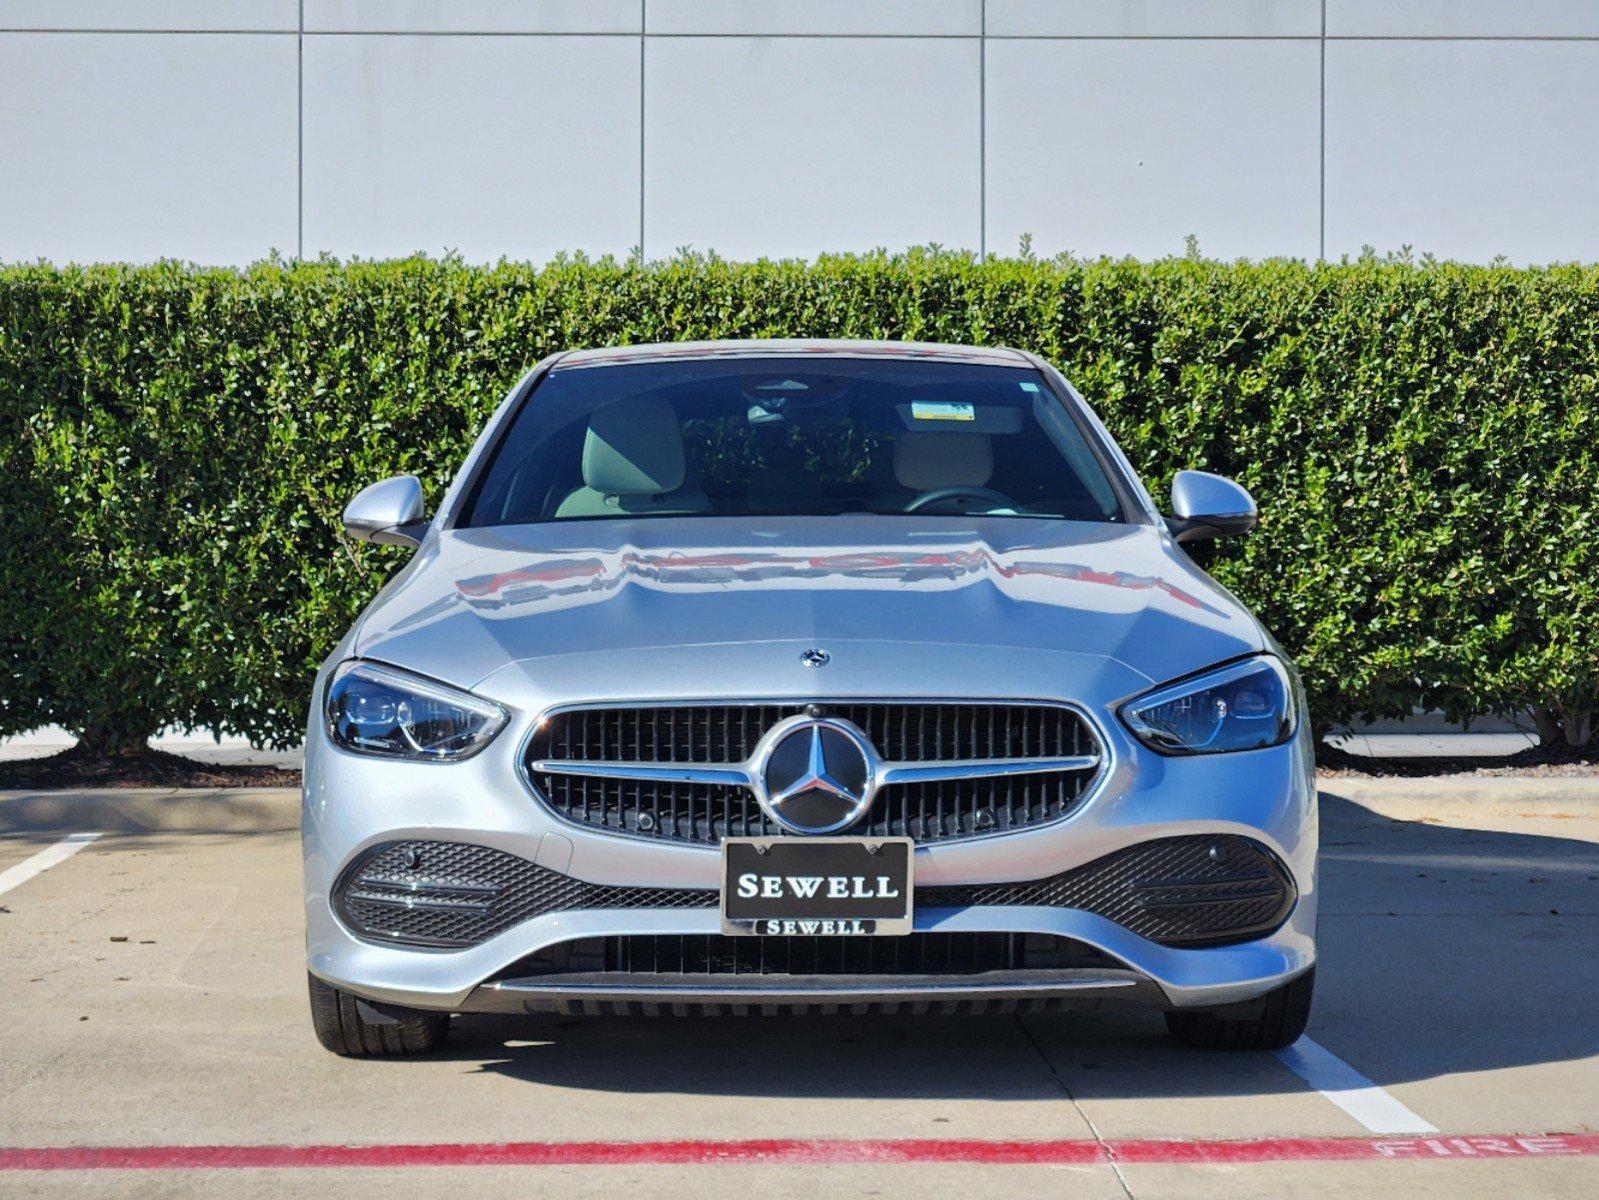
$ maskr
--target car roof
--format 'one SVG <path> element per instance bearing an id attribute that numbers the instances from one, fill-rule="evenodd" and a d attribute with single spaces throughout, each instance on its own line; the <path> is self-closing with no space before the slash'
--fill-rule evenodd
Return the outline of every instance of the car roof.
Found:
<path id="1" fill-rule="evenodd" d="M 1031 365 L 1031 360 L 1019 350 L 1003 347 L 984 347 L 909 341 L 827 339 L 732 339 L 648 344 L 568 351 L 550 367 L 554 370 L 693 359 L 827 356 L 831 357 L 914 360 L 1022 367 Z"/>

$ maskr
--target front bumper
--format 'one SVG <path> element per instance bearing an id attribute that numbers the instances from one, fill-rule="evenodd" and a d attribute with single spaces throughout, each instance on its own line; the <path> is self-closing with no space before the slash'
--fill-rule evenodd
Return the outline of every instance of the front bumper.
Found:
<path id="1" fill-rule="evenodd" d="M 1010 978 L 950 976 L 934 981 L 897 978 L 831 978 L 805 983 L 792 978 L 684 980 L 529 979 L 515 984 L 495 978 L 542 949 L 576 939 L 637 934 L 720 934 L 717 910 L 574 912 L 535 918 L 482 945 L 450 953 L 365 943 L 326 917 L 328 927 L 312 945 L 307 966 L 322 979 L 368 998 L 412 1007 L 456 1011 L 519 1011 L 537 1002 L 586 1001 L 753 1004 L 884 1003 L 1064 996 L 1135 1000 L 1166 1007 L 1205 1006 L 1249 1000 L 1302 973 L 1315 962 L 1312 930 L 1302 926 L 1308 908 L 1302 895 L 1287 923 L 1264 939 L 1232 946 L 1198 949 L 1163 948 L 1091 913 L 1027 907 L 924 909 L 915 914 L 916 932 L 995 932 L 1057 935 L 1093 947 L 1125 964 L 1126 974 L 1107 974 L 1097 967 Z"/>
<path id="2" fill-rule="evenodd" d="M 495 981 L 476 989 L 459 1011 L 509 1013 L 675 1014 L 686 1010 L 724 1012 L 734 1015 L 802 1010 L 946 1013 L 993 1007 L 1096 1004 L 1103 1001 L 1155 1008 L 1163 1007 L 1159 991 L 1152 982 L 1129 970 L 1079 968 L 1053 972 L 993 972 L 976 979 L 929 976 L 904 978 L 814 979 L 805 978 L 703 979 L 644 975 L 621 982 L 603 978 L 574 977 Z"/>
<path id="3" fill-rule="evenodd" d="M 553 946 L 579 939 L 639 935 L 719 935 L 722 927 L 716 907 L 558 911 L 533 916 L 467 948 L 444 950 L 387 945 L 357 936 L 336 915 L 331 895 L 342 872 L 366 850 L 385 842 L 411 838 L 486 845 L 589 884 L 635 887 L 716 889 L 721 859 L 716 847 L 643 841 L 574 826 L 559 819 L 531 794 L 516 761 L 534 717 L 521 709 L 494 743 L 473 759 L 448 765 L 396 762 L 349 754 L 331 745 L 313 720 L 307 747 L 303 819 L 308 968 L 325 981 L 370 999 L 418 1008 L 455 1011 L 504 1011 L 597 1004 L 668 1009 L 681 1005 L 942 1005 L 974 1000 L 1077 999 L 1185 1008 L 1250 1000 L 1307 970 L 1314 962 L 1317 901 L 1315 792 L 1307 734 L 1273 749 L 1207 757 L 1165 758 L 1146 750 L 1110 719 L 1096 721 L 1110 763 L 1092 796 L 1064 820 L 1036 829 L 917 848 L 917 887 L 1039 880 L 1149 840 L 1198 834 L 1243 836 L 1264 845 L 1283 863 L 1298 893 L 1294 907 L 1280 927 L 1256 941 L 1199 949 L 1161 945 L 1091 911 L 1031 905 L 918 906 L 913 918 L 917 933 L 1001 933 L 1055 935 L 1099 950 L 1117 965 L 1008 977 L 887 978 L 835 976 L 819 980 L 772 976 L 750 979 L 514 979 L 517 964 Z M 1074 683 L 1073 695 L 1098 695 L 1090 712 L 1109 712 L 1110 701 L 1142 689 L 1148 682 L 1104 660 L 1098 677 Z M 1039 654 L 991 697 L 1048 696 L 1042 680 L 1070 674 L 1055 655 Z M 993 663 L 975 660 L 965 679 L 990 677 Z M 834 694 L 872 696 L 870 678 Z M 1037 672 L 1036 687 L 1016 675 Z"/>

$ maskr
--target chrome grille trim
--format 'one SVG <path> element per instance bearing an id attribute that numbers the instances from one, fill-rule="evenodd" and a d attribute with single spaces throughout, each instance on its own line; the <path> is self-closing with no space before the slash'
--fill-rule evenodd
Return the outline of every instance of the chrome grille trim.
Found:
<path id="1" fill-rule="evenodd" d="M 528 769 L 535 774 L 554 774 L 623 780 L 692 783 L 734 786 L 750 786 L 754 770 L 746 763 L 711 766 L 673 763 L 613 762 L 598 760 L 538 760 L 528 764 Z"/>
<path id="2" fill-rule="evenodd" d="M 527 764 L 534 774 L 553 774 L 627 780 L 693 783 L 753 787 L 757 768 L 752 761 L 704 766 L 677 763 L 613 762 L 590 760 L 538 760 Z M 1098 755 L 1016 760 L 966 760 L 928 765 L 915 762 L 881 764 L 879 787 L 900 783 L 916 783 L 1091 770 L 1100 764 Z"/>
<path id="3" fill-rule="evenodd" d="M 725 836 L 777 836 L 786 833 L 757 802 L 758 744 L 773 724 L 816 709 L 857 726 L 880 755 L 873 768 L 876 796 L 866 816 L 842 833 L 870 836 L 910 836 L 919 843 L 967 840 L 1037 828 L 1069 817 L 1083 805 L 1107 772 L 1109 755 L 1093 722 L 1077 705 L 1047 700 L 916 699 L 656 702 L 567 705 L 541 715 L 519 755 L 524 780 L 542 803 L 567 823 L 618 835 L 715 846 Z"/>

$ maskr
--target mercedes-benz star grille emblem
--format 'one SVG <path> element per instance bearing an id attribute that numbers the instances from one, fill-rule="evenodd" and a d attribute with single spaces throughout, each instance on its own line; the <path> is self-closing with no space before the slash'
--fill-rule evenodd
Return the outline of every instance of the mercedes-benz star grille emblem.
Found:
<path id="1" fill-rule="evenodd" d="M 869 808 L 875 788 L 872 749 L 861 733 L 848 723 L 833 719 L 800 717 L 781 724 L 768 733 L 760 760 L 758 798 L 772 819 L 793 832 L 811 834 L 836 832 L 856 822 Z"/>
<path id="2" fill-rule="evenodd" d="M 802 662 L 808 667 L 819 668 L 827 665 L 830 660 L 830 654 L 825 650 L 818 648 L 811 648 L 802 652 L 800 656 Z"/>

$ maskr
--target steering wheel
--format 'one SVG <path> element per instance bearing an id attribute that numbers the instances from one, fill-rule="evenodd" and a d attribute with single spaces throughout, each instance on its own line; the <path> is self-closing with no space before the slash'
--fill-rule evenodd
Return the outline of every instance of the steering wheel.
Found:
<path id="1" fill-rule="evenodd" d="M 915 513 L 952 499 L 962 498 L 990 502 L 990 508 L 1015 508 L 1015 500 L 991 488 L 972 485 L 953 485 L 934 489 L 918 496 L 903 508 L 905 513 Z"/>

